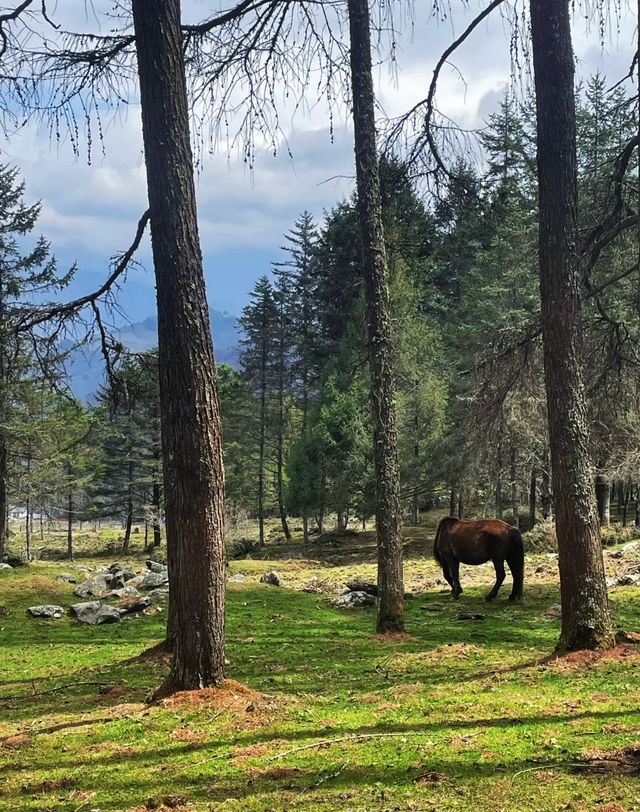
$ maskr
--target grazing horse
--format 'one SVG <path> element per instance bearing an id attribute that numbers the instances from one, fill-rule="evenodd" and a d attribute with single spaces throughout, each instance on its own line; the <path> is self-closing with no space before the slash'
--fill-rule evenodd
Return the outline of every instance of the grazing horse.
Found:
<path id="1" fill-rule="evenodd" d="M 496 573 L 496 583 L 486 598 L 487 602 L 495 599 L 505 578 L 505 559 L 513 577 L 513 588 L 508 600 L 522 600 L 524 569 L 524 546 L 522 537 L 518 529 L 498 519 L 492 519 L 469 521 L 446 517 L 439 522 L 435 538 L 433 551 L 435 558 L 441 567 L 445 578 L 452 588 L 452 596 L 456 600 L 462 592 L 459 577 L 459 564 L 479 565 L 492 560 Z"/>

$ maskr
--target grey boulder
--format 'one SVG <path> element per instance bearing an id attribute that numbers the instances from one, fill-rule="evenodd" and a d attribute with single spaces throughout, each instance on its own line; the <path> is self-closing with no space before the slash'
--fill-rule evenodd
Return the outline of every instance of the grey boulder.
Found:
<path id="1" fill-rule="evenodd" d="M 87 580 L 78 585 L 74 590 L 74 594 L 80 598 L 101 597 L 108 592 L 108 588 L 107 579 L 102 575 Z"/>
<path id="2" fill-rule="evenodd" d="M 140 589 L 146 590 L 150 590 L 165 586 L 168 582 L 168 572 L 166 569 L 158 572 L 150 570 L 139 585 Z"/>
<path id="3" fill-rule="evenodd" d="M 120 599 L 125 598 L 136 598 L 140 597 L 140 593 L 136 587 L 128 585 L 126 585 L 120 588 L 113 589 L 106 593 L 103 597 L 107 599 L 111 599 L 116 598 Z"/>
<path id="4" fill-rule="evenodd" d="M 56 580 L 61 582 L 65 582 L 71 584 L 77 584 L 77 577 L 70 573 L 63 572 L 58 575 Z"/>
<path id="5" fill-rule="evenodd" d="M 635 586 L 640 585 L 640 575 L 629 573 L 627 573 L 618 578 L 617 583 L 620 586 Z"/>
<path id="6" fill-rule="evenodd" d="M 147 560 L 146 563 L 147 568 L 152 572 L 159 573 L 163 572 L 167 570 L 167 565 L 157 562 L 152 561 L 154 560 Z"/>
<path id="7" fill-rule="evenodd" d="M 230 583 L 241 583 L 245 581 L 246 581 L 246 577 L 242 574 L 238 573 L 229 578 L 228 581 Z"/>
<path id="8" fill-rule="evenodd" d="M 27 608 L 27 612 L 31 617 L 38 618 L 49 618 L 58 619 L 65 613 L 63 607 L 56 605 L 38 605 Z"/>
<path id="9" fill-rule="evenodd" d="M 376 601 L 375 596 L 363 591 L 352 591 L 334 598 L 329 602 L 334 606 L 344 608 L 359 608 L 363 607 L 374 606 Z"/>
<path id="10" fill-rule="evenodd" d="M 269 585 L 277 586 L 277 587 L 281 586 L 281 580 L 279 574 L 274 570 L 270 570 L 263 574 L 261 578 L 260 577 L 260 582 Z"/>
<path id="11" fill-rule="evenodd" d="M 5 570 L 9 570 L 14 568 L 10 565 L 6 563 L 2 562 L 1 564 L 0 562 L 0 569 Z"/>
<path id="12" fill-rule="evenodd" d="M 119 622 L 121 614 L 116 608 L 104 605 L 99 601 L 90 601 L 71 605 L 70 610 L 79 622 L 90 625 L 101 625 L 107 623 Z"/>

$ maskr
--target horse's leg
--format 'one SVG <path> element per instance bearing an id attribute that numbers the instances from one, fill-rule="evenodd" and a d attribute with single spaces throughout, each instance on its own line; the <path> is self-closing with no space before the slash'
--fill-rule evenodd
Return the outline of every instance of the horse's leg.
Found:
<path id="1" fill-rule="evenodd" d="M 443 576 L 452 589 L 453 589 L 454 584 L 448 563 L 445 560 L 442 565 Z"/>
<path id="2" fill-rule="evenodd" d="M 463 591 L 459 579 L 459 562 L 456 558 L 452 557 L 449 562 L 450 571 L 453 583 L 452 584 L 452 596 L 454 600 L 457 600 Z"/>
<path id="3" fill-rule="evenodd" d="M 504 560 L 499 558 L 494 558 L 493 562 L 496 574 L 496 581 L 494 586 L 490 592 L 486 597 L 486 601 L 493 601 L 497 596 L 501 586 L 505 579 L 506 575 L 504 565 Z"/>

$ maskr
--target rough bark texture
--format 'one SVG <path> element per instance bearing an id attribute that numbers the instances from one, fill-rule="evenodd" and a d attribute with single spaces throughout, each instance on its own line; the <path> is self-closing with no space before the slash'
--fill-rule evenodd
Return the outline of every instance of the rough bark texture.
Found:
<path id="1" fill-rule="evenodd" d="M 611 484 L 602 474 L 597 474 L 595 483 L 597 507 L 600 526 L 608 527 L 610 523 Z"/>
<path id="2" fill-rule="evenodd" d="M 515 446 L 512 443 L 510 454 L 510 476 L 512 523 L 514 527 L 519 528 L 519 501 L 518 494 L 517 471 L 517 454 Z"/>
<path id="3" fill-rule="evenodd" d="M 545 453 L 544 463 L 542 468 L 541 485 L 541 500 L 543 519 L 549 521 L 552 517 L 552 502 L 551 483 L 550 460 L 548 449 Z"/>
<path id="4" fill-rule="evenodd" d="M 369 334 L 369 349 L 376 485 L 376 515 L 378 554 L 378 632 L 402 631 L 404 627 L 402 544 L 400 532 L 400 497 L 392 347 L 387 265 L 382 222 L 375 120 L 375 104 L 372 76 L 369 9 L 367 0 L 349 0 L 350 52 L 358 207 Z"/>
<path id="5" fill-rule="evenodd" d="M 74 509 L 73 492 L 68 492 L 67 511 L 67 558 L 72 561 L 74 557 L 73 540 L 73 519 Z"/>
<path id="6" fill-rule="evenodd" d="M 157 288 L 160 398 L 168 559 L 170 578 L 170 616 L 168 634 L 172 638 L 173 662 L 165 690 L 196 689 L 220 684 L 224 676 L 225 589 L 224 566 L 224 486 L 219 405 L 198 229 L 182 45 L 179 0 L 132 0 L 137 54 L 153 254 Z"/>
<path id="7" fill-rule="evenodd" d="M 574 68 L 568 0 L 531 0 L 531 20 L 537 111 L 537 153 L 539 188 L 539 252 L 546 390 L 561 584 L 562 629 L 559 647 L 566 650 L 610 646 L 613 641 L 589 450 L 582 352 L 577 240 L 577 185 Z"/>
<path id="8" fill-rule="evenodd" d="M 534 465 L 531 470 L 529 492 L 529 529 L 533 528 L 536 523 L 537 486 L 537 469 Z"/>

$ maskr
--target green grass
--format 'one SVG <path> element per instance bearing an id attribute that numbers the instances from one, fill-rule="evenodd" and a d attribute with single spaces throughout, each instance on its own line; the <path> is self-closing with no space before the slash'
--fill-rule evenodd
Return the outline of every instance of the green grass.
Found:
<path id="1" fill-rule="evenodd" d="M 333 610 L 324 597 L 287 589 L 316 576 L 339 580 L 351 574 L 372 575 L 373 565 L 347 555 L 342 563 L 291 561 L 239 561 L 232 568 L 247 574 L 247 582 L 228 588 L 228 677 L 251 690 L 245 694 L 237 687 L 188 701 L 147 706 L 144 699 L 162 681 L 167 665 L 139 654 L 162 638 L 165 612 L 111 626 L 81 627 L 69 619 L 41 621 L 27 619 L 25 609 L 34 602 L 72 603 L 72 588 L 54 579 L 69 563 L 38 565 L 0 574 L 0 602 L 8 611 L 0 620 L 0 809 L 15 812 L 108 812 L 162 808 L 163 800 L 194 810 L 444 810 L 594 810 L 616 801 L 625 810 L 640 809 L 640 779 L 608 772 L 596 774 L 575 771 L 591 751 L 611 751 L 640 741 L 640 655 L 576 665 L 543 661 L 556 642 L 559 622 L 544 616 L 544 610 L 559 597 L 552 576 L 529 577 L 524 605 L 509 605 L 507 584 L 498 602 L 487 606 L 481 598 L 491 585 L 487 569 L 465 570 L 463 584 L 471 584 L 457 605 L 435 587 L 407 602 L 407 638 L 389 640 L 374 636 L 374 612 Z M 612 594 L 616 622 L 627 630 L 640 627 L 640 589 L 623 588 Z M 416 556 L 408 562 L 409 580 L 435 584 L 435 565 Z M 258 575 L 273 565 L 282 573 L 285 588 L 260 586 Z M 458 621 L 459 610 L 483 611 L 485 622 Z M 421 606 L 439 604 L 441 611 L 424 611 Z"/>

